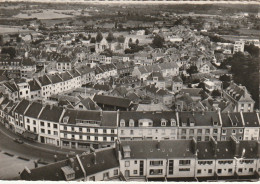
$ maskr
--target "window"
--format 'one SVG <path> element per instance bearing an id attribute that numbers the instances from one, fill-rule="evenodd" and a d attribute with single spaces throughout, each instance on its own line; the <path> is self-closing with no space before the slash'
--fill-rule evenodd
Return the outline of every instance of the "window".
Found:
<path id="1" fill-rule="evenodd" d="M 253 172 L 253 168 L 249 168 L 249 172 Z"/>
<path id="2" fill-rule="evenodd" d="M 53 135 L 58 135 L 58 132 L 56 131 L 52 132 L 55 134 Z"/>
<path id="3" fill-rule="evenodd" d="M 232 173 L 233 170 L 232 169 L 228 169 L 228 173 Z"/>
<path id="4" fill-rule="evenodd" d="M 87 140 L 90 140 L 90 136 L 87 136 Z"/>
<path id="5" fill-rule="evenodd" d="M 50 123 L 48 123 L 48 127 L 50 127 Z"/>
<path id="6" fill-rule="evenodd" d="M 201 169 L 198 169 L 197 172 L 197 174 L 201 174 Z"/>
<path id="7" fill-rule="evenodd" d="M 190 129 L 189 133 L 191 134 L 189 135 L 193 135 L 194 133 L 194 129 Z"/>
<path id="8" fill-rule="evenodd" d="M 190 171 L 190 168 L 180 168 L 179 171 L 181 172 Z"/>
<path id="9" fill-rule="evenodd" d="M 226 130 L 224 128 L 222 131 L 223 136 L 224 135 L 226 135 Z"/>
<path id="10" fill-rule="evenodd" d="M 79 132 L 82 132 L 82 128 L 79 128 Z"/>
<path id="11" fill-rule="evenodd" d="M 234 129 L 232 129 L 232 134 L 236 134 L 236 130 Z"/>
<path id="12" fill-rule="evenodd" d="M 209 136 L 205 136 L 205 141 L 209 141 Z"/>
<path id="13" fill-rule="evenodd" d="M 218 169 L 217 172 L 219 174 L 223 173 L 222 172 L 222 169 Z"/>
<path id="14" fill-rule="evenodd" d="M 51 134 L 51 132 L 52 131 L 48 130 L 48 134 Z"/>
<path id="15" fill-rule="evenodd" d="M 159 161 L 150 161 L 150 166 L 158 166 L 163 165 L 163 161 L 161 160 Z"/>
<path id="16" fill-rule="evenodd" d="M 30 121 L 27 117 L 27 123 L 30 123 Z"/>
<path id="17" fill-rule="evenodd" d="M 206 129 L 205 132 L 206 134 L 210 134 L 210 129 Z"/>
<path id="18" fill-rule="evenodd" d="M 186 134 L 186 129 L 182 129 L 182 134 Z"/>
<path id="19" fill-rule="evenodd" d="M 95 176 L 93 176 L 88 179 L 91 181 L 95 181 Z"/>
<path id="20" fill-rule="evenodd" d="M 133 174 L 137 174 L 137 170 L 135 170 L 134 169 Z"/>
<path id="21" fill-rule="evenodd" d="M 34 120 L 33 119 L 33 124 L 36 125 L 36 121 Z"/>
<path id="22" fill-rule="evenodd" d="M 197 141 L 201 141 L 201 136 L 198 136 L 197 139 Z"/>
<path id="23" fill-rule="evenodd" d="M 114 134 L 114 129 L 112 129 L 111 132 L 111 134 Z"/>
<path id="24" fill-rule="evenodd" d="M 67 127 L 65 126 L 64 125 L 64 130 L 67 131 Z"/>
<path id="25" fill-rule="evenodd" d="M 44 126 L 44 122 L 40 121 L 42 122 L 40 122 L 41 126 Z"/>
<path id="26" fill-rule="evenodd" d="M 95 137 L 95 141 L 98 141 L 98 137 Z"/>
<path id="27" fill-rule="evenodd" d="M 133 130 L 130 130 L 130 134 L 133 135 L 134 134 Z"/>
<path id="28" fill-rule="evenodd" d="M 190 165 L 190 160 L 179 160 L 179 165 Z"/>
<path id="29" fill-rule="evenodd" d="M 95 129 L 95 133 L 98 133 L 98 129 Z"/>
<path id="30" fill-rule="evenodd" d="M 82 135 L 79 135 L 79 139 L 83 140 L 82 139 Z"/>
<path id="31" fill-rule="evenodd" d="M 137 164 L 137 160 L 136 159 L 134 163 Z"/>
<path id="32" fill-rule="evenodd" d="M 53 128 L 57 129 L 57 124 L 53 124 Z"/>
<path id="33" fill-rule="evenodd" d="M 202 134 L 202 129 L 198 129 L 197 133 L 198 131 L 198 134 Z"/>
<path id="34" fill-rule="evenodd" d="M 45 133 L 45 129 L 41 129 L 41 133 Z"/>
<path id="35" fill-rule="evenodd" d="M 90 129 L 88 127 L 87 130 L 88 134 L 90 131 Z"/>
<path id="36" fill-rule="evenodd" d="M 209 168 L 208 173 L 212 173 L 212 169 L 210 169 Z"/>
<path id="37" fill-rule="evenodd" d="M 239 129 L 239 133 L 243 133 L 243 129 Z"/>
<path id="38" fill-rule="evenodd" d="M 107 137 L 103 137 L 103 141 L 107 141 Z"/>
<path id="39" fill-rule="evenodd" d="M 105 129 L 103 129 L 103 133 L 106 134 L 107 132 L 107 130 Z"/>
<path id="40" fill-rule="evenodd" d="M 242 173 L 243 169 L 241 167 L 240 169 L 239 167 L 238 172 Z"/>
<path id="41" fill-rule="evenodd" d="M 130 161 L 125 161 L 125 167 L 129 167 L 130 165 Z"/>
<path id="42" fill-rule="evenodd" d="M 114 176 L 117 176 L 118 174 L 118 169 L 115 169 L 114 172 Z"/>

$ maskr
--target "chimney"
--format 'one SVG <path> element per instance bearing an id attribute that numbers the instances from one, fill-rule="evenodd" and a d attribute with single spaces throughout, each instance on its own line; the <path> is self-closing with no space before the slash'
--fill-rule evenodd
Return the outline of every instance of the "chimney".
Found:
<path id="1" fill-rule="evenodd" d="M 259 159 L 260 157 L 260 141 L 258 141 L 257 144 L 257 155 Z"/>
<path id="2" fill-rule="evenodd" d="M 119 161 L 120 160 L 121 152 L 120 153 L 121 143 L 119 139 L 118 138 L 115 142 L 115 148 L 116 152 L 115 155 L 116 153 L 116 157 Z"/>
<path id="3" fill-rule="evenodd" d="M 239 146 L 240 142 L 235 138 L 237 137 L 231 136 L 231 141 L 234 152 L 234 156 L 236 157 L 239 156 Z"/>
<path id="4" fill-rule="evenodd" d="M 93 164 L 97 164 L 96 155 L 95 151 L 93 154 Z"/>
<path id="5" fill-rule="evenodd" d="M 74 165 L 74 160 L 75 159 L 71 158 L 69 160 L 69 165 L 71 168 L 75 168 L 74 167 L 75 163 Z"/>
<path id="6" fill-rule="evenodd" d="M 160 150 L 160 140 L 158 140 L 156 146 L 157 150 Z"/>
<path id="7" fill-rule="evenodd" d="M 90 147 L 90 151 L 91 153 L 95 152 L 95 147 L 94 149 L 91 145 Z"/>
<path id="8" fill-rule="evenodd" d="M 210 140 L 212 148 L 213 148 L 214 156 L 216 159 L 217 155 L 217 141 L 211 136 L 210 135 Z"/>
<path id="9" fill-rule="evenodd" d="M 31 173 L 30 169 L 25 166 L 25 169 L 28 174 L 32 174 Z"/>
<path id="10" fill-rule="evenodd" d="M 192 115 L 194 116 L 195 115 L 194 110 L 193 108 L 192 110 Z"/>
<path id="11" fill-rule="evenodd" d="M 203 108 L 201 113 L 202 113 L 203 116 L 205 113 Z"/>
<path id="12" fill-rule="evenodd" d="M 36 160 L 35 159 L 34 164 L 35 168 L 38 168 L 38 161 Z"/>
<path id="13" fill-rule="evenodd" d="M 120 112 L 118 108 L 117 113 L 117 128 L 119 125 Z"/>
<path id="14" fill-rule="evenodd" d="M 196 155 L 197 153 L 197 140 L 193 137 L 191 141 L 191 145 L 193 153 Z"/>

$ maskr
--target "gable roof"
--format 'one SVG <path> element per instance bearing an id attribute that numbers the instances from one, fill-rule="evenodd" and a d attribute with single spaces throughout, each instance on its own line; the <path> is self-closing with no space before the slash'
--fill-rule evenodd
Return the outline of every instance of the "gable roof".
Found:
<path id="1" fill-rule="evenodd" d="M 24 114 L 25 110 L 26 110 L 30 103 L 28 100 L 24 99 L 21 101 L 20 102 L 16 107 L 14 111 L 16 113 L 20 114 Z"/>
<path id="2" fill-rule="evenodd" d="M 51 105 L 46 105 L 42 111 L 39 117 L 40 120 L 45 120 L 49 121 L 56 122 L 58 123 L 63 111 L 63 108 Z"/>
<path id="3" fill-rule="evenodd" d="M 97 104 L 101 104 L 114 106 L 127 108 L 131 105 L 131 101 L 128 99 L 117 97 L 101 95 L 98 95 L 96 94 L 93 99 Z"/>
<path id="4" fill-rule="evenodd" d="M 32 117 L 33 118 L 37 118 L 42 109 L 42 107 L 43 107 L 41 103 L 36 102 L 32 102 L 32 103 L 25 113 L 24 116 Z"/>

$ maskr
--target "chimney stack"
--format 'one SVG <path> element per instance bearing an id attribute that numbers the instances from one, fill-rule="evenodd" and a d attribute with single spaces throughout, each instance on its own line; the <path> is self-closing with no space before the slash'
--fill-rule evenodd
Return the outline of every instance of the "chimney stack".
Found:
<path id="1" fill-rule="evenodd" d="M 231 136 L 231 141 L 234 152 L 234 156 L 237 157 L 239 156 L 239 148 L 240 142 L 235 138 L 237 137 Z"/>
<path id="2" fill-rule="evenodd" d="M 71 158 L 69 160 L 69 166 L 72 168 L 74 168 L 74 160 L 75 159 Z"/>
<path id="3" fill-rule="evenodd" d="M 97 164 L 96 155 L 95 151 L 93 154 L 93 157 L 94 155 L 93 162 L 95 164 Z"/>
<path id="4" fill-rule="evenodd" d="M 194 154 L 197 154 L 197 140 L 193 137 L 192 141 L 191 142 L 192 150 Z"/>
<path id="5" fill-rule="evenodd" d="M 158 140 L 156 146 L 157 150 L 160 150 L 160 140 Z"/>
<path id="6" fill-rule="evenodd" d="M 213 148 L 214 156 L 216 159 L 217 155 L 217 142 L 211 135 L 210 138 L 211 145 Z"/>
<path id="7" fill-rule="evenodd" d="M 257 144 L 257 155 L 259 159 L 260 157 L 260 141 L 258 141 Z"/>

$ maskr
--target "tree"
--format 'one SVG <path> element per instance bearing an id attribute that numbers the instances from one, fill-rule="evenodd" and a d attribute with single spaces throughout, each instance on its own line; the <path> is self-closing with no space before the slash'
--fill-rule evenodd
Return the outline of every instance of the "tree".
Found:
<path id="1" fill-rule="evenodd" d="M 152 43 L 155 48 L 162 48 L 164 44 L 165 41 L 164 38 L 159 35 L 156 35 L 153 40 Z"/>
<path id="2" fill-rule="evenodd" d="M 93 37 L 90 39 L 90 43 L 95 43 L 96 41 L 95 37 Z"/>
<path id="3" fill-rule="evenodd" d="M 139 44 L 139 40 L 137 38 L 135 42 L 136 44 L 137 46 Z"/>
<path id="4" fill-rule="evenodd" d="M 129 43 L 132 43 L 132 38 L 130 38 L 129 41 Z"/>
<path id="5" fill-rule="evenodd" d="M 100 42 L 103 38 L 103 36 L 101 32 L 99 30 L 96 37 L 96 42 Z"/>
<path id="6" fill-rule="evenodd" d="M 16 55 L 16 51 L 14 47 L 6 47 L 2 48 L 2 49 L 1 53 L 4 54 L 9 54 L 11 59 L 13 59 Z"/>
<path id="7" fill-rule="evenodd" d="M 91 35 L 89 33 L 88 35 L 88 40 L 92 39 L 91 38 Z"/>
<path id="8" fill-rule="evenodd" d="M 115 39 L 112 32 L 110 31 L 108 34 L 107 38 L 106 38 L 108 42 L 111 42 Z"/>
<path id="9" fill-rule="evenodd" d="M 213 90 L 211 94 L 213 97 L 217 97 L 221 95 L 220 91 L 216 90 Z"/>
<path id="10" fill-rule="evenodd" d="M 251 56 L 255 57 L 259 57 L 259 51 L 260 49 L 254 45 L 252 44 L 248 45 L 245 45 L 245 46 L 244 50 L 248 52 Z"/>
<path id="11" fill-rule="evenodd" d="M 222 74 L 219 78 L 220 81 L 225 82 L 223 81 L 229 82 L 231 79 L 231 77 L 225 74 L 223 76 Z"/>
<path id="12" fill-rule="evenodd" d="M 198 70 L 196 65 L 192 65 L 192 66 L 189 67 L 191 68 L 187 69 L 187 73 L 189 73 L 189 75 L 196 73 L 198 73 Z"/>
<path id="13" fill-rule="evenodd" d="M 151 32 L 147 29 L 145 29 L 145 35 L 149 35 L 150 33 Z"/>

